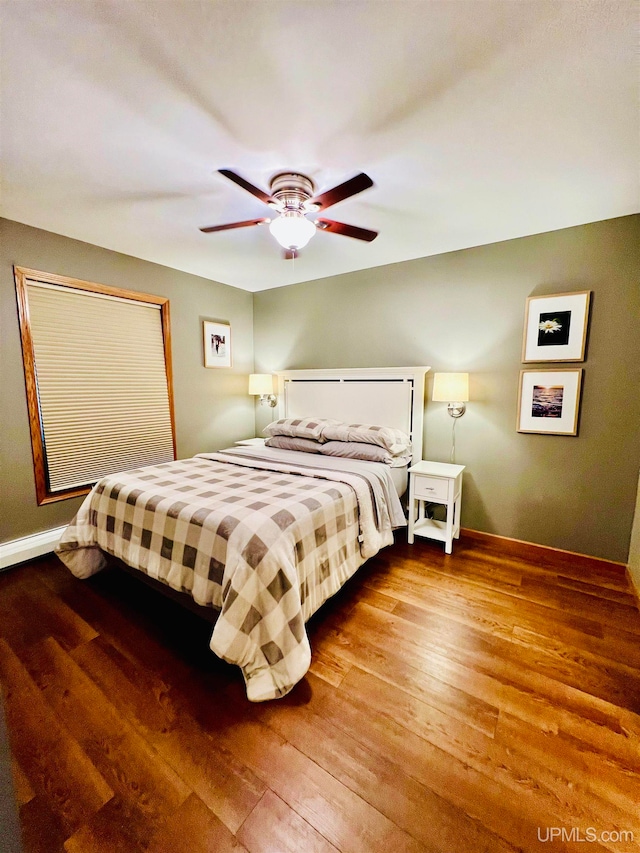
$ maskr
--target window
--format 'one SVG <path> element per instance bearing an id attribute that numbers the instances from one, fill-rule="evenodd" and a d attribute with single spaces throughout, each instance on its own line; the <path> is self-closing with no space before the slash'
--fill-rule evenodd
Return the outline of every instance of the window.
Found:
<path id="1" fill-rule="evenodd" d="M 92 485 L 105 474 L 175 459 L 175 447 L 170 355 L 169 302 L 164 298 L 15 267 L 15 275 L 38 505 L 87 493 Z"/>

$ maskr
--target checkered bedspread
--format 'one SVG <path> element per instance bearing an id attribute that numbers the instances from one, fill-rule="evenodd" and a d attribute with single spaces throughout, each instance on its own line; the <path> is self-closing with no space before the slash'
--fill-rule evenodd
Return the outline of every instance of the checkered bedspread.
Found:
<path id="1" fill-rule="evenodd" d="M 260 701 L 283 696 L 306 674 L 311 654 L 304 622 L 350 577 L 366 558 L 394 540 L 388 511 L 375 478 L 339 471 L 309 469 L 289 464 L 267 463 L 223 452 L 152 466 L 105 477 L 93 488 L 59 542 L 55 552 L 77 577 L 87 578 L 105 566 L 104 551 L 179 591 L 189 591 L 197 603 L 221 609 L 209 645 L 217 655 L 242 667 L 249 700 Z"/>

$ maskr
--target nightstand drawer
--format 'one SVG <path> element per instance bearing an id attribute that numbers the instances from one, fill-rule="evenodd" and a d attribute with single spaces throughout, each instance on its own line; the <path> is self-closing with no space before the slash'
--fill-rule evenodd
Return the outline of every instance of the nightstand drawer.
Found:
<path id="1" fill-rule="evenodd" d="M 414 479 L 414 497 L 422 499 L 442 500 L 447 501 L 449 497 L 449 490 L 450 480 L 427 476 L 417 475 Z"/>

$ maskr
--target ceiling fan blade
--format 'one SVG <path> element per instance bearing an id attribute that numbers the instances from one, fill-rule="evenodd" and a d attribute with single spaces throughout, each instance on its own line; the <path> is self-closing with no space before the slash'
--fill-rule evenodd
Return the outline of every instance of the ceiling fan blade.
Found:
<path id="1" fill-rule="evenodd" d="M 228 169 L 219 169 L 218 172 L 265 203 L 268 204 L 274 200 L 274 199 L 265 192 L 249 182 L 236 173 Z"/>
<path id="2" fill-rule="evenodd" d="M 317 206 L 317 210 L 322 210 L 371 187 L 374 185 L 372 179 L 364 173 L 361 173 L 339 185 L 323 193 L 311 200 L 310 205 Z"/>
<path id="3" fill-rule="evenodd" d="M 260 219 L 255 219 L 208 227 L 203 227 L 198 229 L 204 233 L 209 233 L 245 227 L 257 225 L 270 222 L 270 218 L 262 218 Z"/>
<path id="4" fill-rule="evenodd" d="M 319 219 L 315 222 L 319 228 L 324 231 L 328 231 L 368 242 L 372 241 L 378 236 L 378 232 L 371 230 L 331 220 L 323 219 Z"/>

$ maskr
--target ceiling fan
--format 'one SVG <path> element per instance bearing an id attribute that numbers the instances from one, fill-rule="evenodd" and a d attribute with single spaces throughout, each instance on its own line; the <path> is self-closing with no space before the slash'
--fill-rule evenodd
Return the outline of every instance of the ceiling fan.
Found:
<path id="1" fill-rule="evenodd" d="M 315 186 L 312 180 L 304 175 L 292 172 L 277 173 L 270 181 L 270 195 L 229 169 L 219 169 L 219 173 L 250 193 L 272 208 L 278 214 L 273 218 L 262 218 L 200 228 L 201 232 L 208 233 L 257 225 L 268 224 L 271 233 L 284 250 L 284 258 L 291 259 L 297 257 L 298 251 L 306 245 L 318 229 L 370 242 L 377 237 L 378 232 L 324 218 L 308 219 L 307 215 L 314 214 L 374 186 L 370 176 L 362 173 L 314 197 Z"/>

